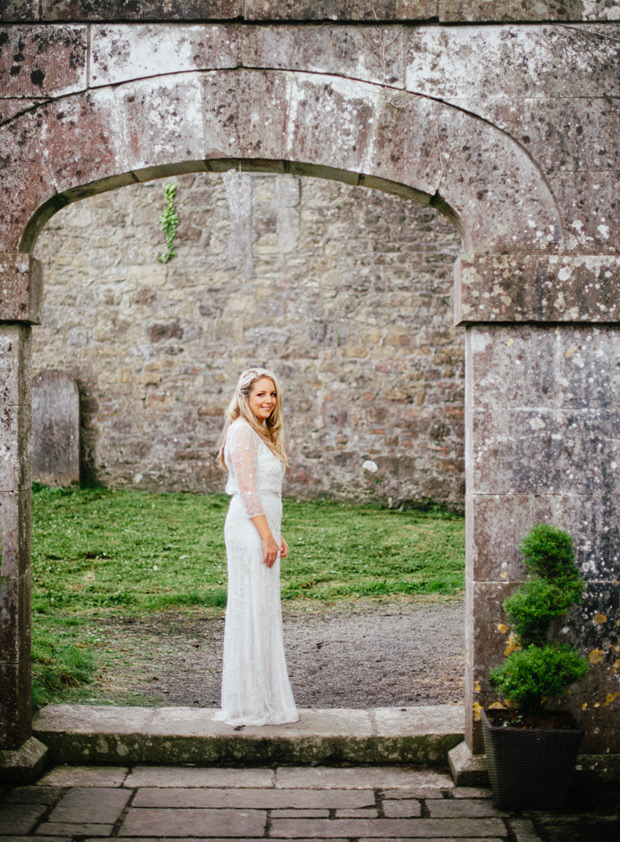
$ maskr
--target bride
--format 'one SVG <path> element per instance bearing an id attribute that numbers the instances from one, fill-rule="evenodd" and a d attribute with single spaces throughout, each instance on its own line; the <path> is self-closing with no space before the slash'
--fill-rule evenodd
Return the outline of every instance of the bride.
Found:
<path id="1" fill-rule="evenodd" d="M 281 490 L 286 463 L 283 441 L 282 400 L 276 376 L 264 369 L 252 368 L 241 373 L 236 391 L 227 409 L 219 460 L 229 475 L 225 491 L 232 496 L 225 526 L 228 574 L 228 597 L 226 613 L 221 708 L 213 718 L 234 726 L 277 724 L 297 721 L 298 717 L 287 672 L 283 645 L 280 594 L 280 560 L 288 555 L 288 547 L 280 533 L 282 511 Z"/>

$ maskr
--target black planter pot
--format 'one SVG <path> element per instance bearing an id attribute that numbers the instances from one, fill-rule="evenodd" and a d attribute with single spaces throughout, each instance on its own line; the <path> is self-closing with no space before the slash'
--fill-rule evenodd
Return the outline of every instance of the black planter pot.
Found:
<path id="1" fill-rule="evenodd" d="M 490 723 L 484 710 L 482 714 L 483 731 L 487 768 L 493 792 L 493 802 L 502 809 L 560 809 L 565 803 L 578 752 L 583 736 L 583 731 L 576 729 L 537 729 L 495 726 Z"/>

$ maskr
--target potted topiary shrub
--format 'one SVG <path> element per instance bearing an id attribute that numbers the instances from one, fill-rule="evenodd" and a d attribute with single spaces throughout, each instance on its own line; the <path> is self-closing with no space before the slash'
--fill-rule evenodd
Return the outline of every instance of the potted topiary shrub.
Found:
<path id="1" fill-rule="evenodd" d="M 502 709 L 488 709 L 482 712 L 483 732 L 488 770 L 496 806 L 512 809 L 557 809 L 564 804 L 583 734 L 567 712 L 547 710 L 547 699 L 559 696 L 588 671 L 588 663 L 576 649 L 568 644 L 549 640 L 552 623 L 582 598 L 583 584 L 575 563 L 571 536 L 559 528 L 546 524 L 536 524 L 529 532 L 520 546 L 530 577 L 502 604 L 520 644 L 490 676 L 491 683 L 498 688 L 508 706 Z"/>

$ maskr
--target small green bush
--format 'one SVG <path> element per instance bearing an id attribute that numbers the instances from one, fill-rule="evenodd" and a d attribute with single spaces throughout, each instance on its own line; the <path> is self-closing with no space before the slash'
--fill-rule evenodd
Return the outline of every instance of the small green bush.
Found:
<path id="1" fill-rule="evenodd" d="M 549 579 L 567 577 L 578 578 L 578 572 L 574 563 L 574 557 L 572 537 L 560 528 L 544 523 L 533 525 L 523 541 L 520 548 L 524 558 L 524 562 L 530 573 Z"/>
<path id="2" fill-rule="evenodd" d="M 510 597 L 505 600 L 503 605 L 507 616 L 519 638 L 522 646 L 543 645 L 546 640 L 552 620 L 566 613 L 570 606 L 579 600 L 583 591 L 583 582 L 578 578 L 567 580 L 560 585 L 539 577 L 527 581 Z"/>
<path id="3" fill-rule="evenodd" d="M 541 705 L 543 697 L 555 697 L 561 695 L 565 689 L 581 678 L 588 670 L 587 662 L 574 648 L 567 644 L 550 643 L 542 647 L 534 645 L 520 651 L 513 652 L 502 667 L 491 672 L 491 680 L 505 697 L 516 703 L 527 713 L 535 712 Z"/>
<path id="4" fill-rule="evenodd" d="M 583 584 L 575 563 L 571 536 L 559 528 L 546 524 L 537 524 L 531 529 L 521 545 L 526 565 L 533 576 L 504 601 L 504 609 L 518 637 L 522 649 L 514 651 L 508 656 L 503 665 L 491 672 L 490 679 L 506 699 L 519 705 L 525 713 L 537 713 L 546 698 L 560 695 L 588 671 L 588 663 L 573 646 L 547 641 L 553 619 L 561 616 L 583 597 Z"/>

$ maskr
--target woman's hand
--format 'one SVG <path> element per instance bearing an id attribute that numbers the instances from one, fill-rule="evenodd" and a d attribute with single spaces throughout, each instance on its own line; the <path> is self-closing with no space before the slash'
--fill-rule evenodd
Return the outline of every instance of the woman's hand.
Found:
<path id="1" fill-rule="evenodd" d="M 280 554 L 281 550 L 271 533 L 262 539 L 264 556 L 263 558 L 263 562 L 268 568 L 272 567 Z"/>
<path id="2" fill-rule="evenodd" d="M 281 558 L 285 558 L 288 554 L 289 548 L 286 542 L 282 536 L 281 535 L 280 557 Z"/>

